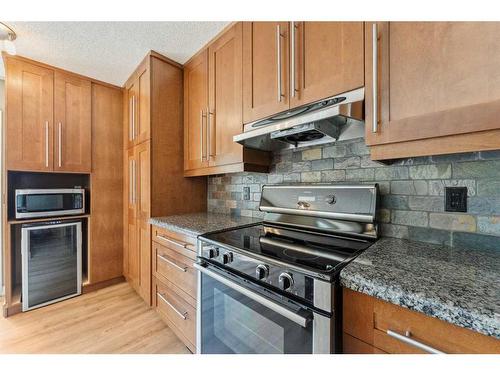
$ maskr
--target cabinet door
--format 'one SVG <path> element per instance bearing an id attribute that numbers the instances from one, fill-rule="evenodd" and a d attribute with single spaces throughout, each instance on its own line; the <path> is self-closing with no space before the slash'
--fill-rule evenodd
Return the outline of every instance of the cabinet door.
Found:
<path id="1" fill-rule="evenodd" d="M 129 139 L 128 146 L 129 148 L 133 147 L 138 144 L 138 130 L 140 118 L 139 111 L 140 94 L 140 90 L 139 86 L 140 82 L 138 78 L 127 88 L 128 104 L 128 112 L 129 134 Z"/>
<path id="2" fill-rule="evenodd" d="M 136 290 L 139 291 L 139 258 L 138 241 L 137 212 L 137 189 L 138 185 L 137 183 L 138 169 L 137 156 L 134 149 L 128 149 L 128 164 L 127 173 L 126 173 L 128 182 L 127 187 L 128 192 L 127 197 L 128 214 L 127 217 L 127 264 L 126 266 L 127 272 L 126 276 Z"/>
<path id="3" fill-rule="evenodd" d="M 288 46 L 289 28 L 287 22 L 243 22 L 243 119 L 245 124 L 289 109 L 288 80 L 289 57 Z"/>
<path id="4" fill-rule="evenodd" d="M 124 254 L 123 231 L 123 212 L 124 208 L 123 189 L 124 179 L 123 156 L 123 101 L 122 90 L 92 83 L 92 157 L 91 200 L 92 214 L 90 219 L 89 266 L 89 283 L 95 283 L 115 278 L 121 276 L 123 271 L 122 258 Z"/>
<path id="5" fill-rule="evenodd" d="M 207 123 L 208 99 L 208 51 L 205 50 L 190 61 L 184 68 L 184 170 L 203 168 L 208 166 Z"/>
<path id="6" fill-rule="evenodd" d="M 138 94 L 136 98 L 136 109 L 135 144 L 138 144 L 150 139 L 150 73 L 149 75 L 150 70 L 146 68 L 139 76 L 135 85 Z"/>
<path id="7" fill-rule="evenodd" d="M 6 57 L 6 106 L 7 110 L 6 121 L 6 168 L 10 170 L 41 171 L 51 171 L 53 167 L 53 106 L 54 74 L 53 70 Z"/>
<path id="8" fill-rule="evenodd" d="M 404 144 L 405 152 L 398 157 L 439 153 L 447 142 L 431 143 L 410 143 L 413 141 L 490 130 L 499 129 L 500 103 L 500 43 L 500 23 L 487 22 L 391 22 L 377 24 L 377 35 L 373 34 L 373 23 L 367 23 L 365 29 L 366 48 L 365 52 L 366 108 L 366 140 L 369 145 L 378 145 L 394 143 Z M 378 62 L 375 81 L 373 77 L 374 61 Z M 456 147 L 466 149 L 466 145 L 453 142 Z M 377 95 L 373 97 L 374 82 Z M 373 36 L 378 42 L 373 45 Z"/>
<path id="9" fill-rule="evenodd" d="M 290 108 L 313 102 L 335 95 L 343 93 L 364 86 L 364 28 L 362 22 L 290 22 Z"/>
<path id="10" fill-rule="evenodd" d="M 233 141 L 233 136 L 242 132 L 243 127 L 242 118 L 242 24 L 238 23 L 226 32 L 209 47 L 209 97 L 208 130 L 208 153 L 210 166 L 217 166 L 241 162 L 243 154 L 241 145 Z"/>
<path id="11" fill-rule="evenodd" d="M 56 71 L 55 76 L 55 96 L 54 109 L 55 113 L 54 150 L 55 157 L 54 164 L 54 170 L 64 172 L 77 172 L 88 173 L 91 169 L 91 82 L 76 76 L 62 72 Z"/>
<path id="12" fill-rule="evenodd" d="M 135 147 L 135 152 L 138 166 L 137 173 L 137 215 L 138 237 L 139 274 L 140 294 L 147 303 L 151 304 L 151 251 L 150 226 L 149 222 L 150 214 L 150 171 L 151 167 L 150 154 L 150 141 L 141 144 Z"/>

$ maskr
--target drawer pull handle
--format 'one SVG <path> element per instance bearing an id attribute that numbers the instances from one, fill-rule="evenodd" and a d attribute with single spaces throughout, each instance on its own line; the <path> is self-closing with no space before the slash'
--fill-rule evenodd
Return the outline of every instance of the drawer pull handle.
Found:
<path id="1" fill-rule="evenodd" d="M 157 253 L 157 257 L 166 262 L 172 266 L 183 272 L 186 272 L 188 268 L 189 267 L 182 267 L 177 264 L 174 262 L 170 260 L 166 257 L 162 255 L 158 254 Z"/>
<path id="2" fill-rule="evenodd" d="M 156 237 L 160 239 L 168 242 L 181 247 L 186 248 L 187 248 L 188 244 L 187 243 L 183 243 L 179 241 L 174 240 L 160 234 L 157 234 Z"/>
<path id="3" fill-rule="evenodd" d="M 189 312 L 182 313 L 169 302 L 161 293 L 157 292 L 157 296 L 173 310 L 181 319 L 186 320 L 188 313 Z"/>
<path id="4" fill-rule="evenodd" d="M 411 333 L 410 331 L 406 331 L 405 335 L 402 335 L 398 333 L 391 330 L 387 330 L 387 335 L 388 335 L 400 341 L 412 346 L 420 349 L 428 353 L 435 354 L 445 354 L 445 353 L 439 350 L 427 345 L 420 342 L 411 338 L 410 339 Z"/>

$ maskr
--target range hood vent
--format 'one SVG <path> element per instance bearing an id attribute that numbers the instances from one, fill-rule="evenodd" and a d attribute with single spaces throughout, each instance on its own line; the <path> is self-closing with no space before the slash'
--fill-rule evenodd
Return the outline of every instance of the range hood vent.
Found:
<path id="1" fill-rule="evenodd" d="M 364 133 L 364 87 L 281 113 L 268 118 L 244 125 L 244 132 L 233 137 L 233 140 L 249 148 L 271 151 L 287 148 L 293 148 L 313 146 L 337 141 L 363 137 Z"/>

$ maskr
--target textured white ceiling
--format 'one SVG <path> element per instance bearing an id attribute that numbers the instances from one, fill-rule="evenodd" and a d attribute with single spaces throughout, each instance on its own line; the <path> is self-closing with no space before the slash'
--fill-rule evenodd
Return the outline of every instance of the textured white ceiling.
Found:
<path id="1" fill-rule="evenodd" d="M 140 62 L 149 50 L 154 50 L 182 64 L 186 61 L 228 24 L 228 22 L 5 22 L 17 32 L 16 46 L 17 54 L 100 80 L 121 86 Z M 4 77 L 4 62 L 0 60 L 0 77 Z"/>

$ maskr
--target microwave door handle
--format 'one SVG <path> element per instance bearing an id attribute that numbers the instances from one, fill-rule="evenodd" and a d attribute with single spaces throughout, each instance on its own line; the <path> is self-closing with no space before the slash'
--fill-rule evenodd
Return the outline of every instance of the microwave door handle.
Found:
<path id="1" fill-rule="evenodd" d="M 261 304 L 284 317 L 305 328 L 307 327 L 312 318 L 312 314 L 308 313 L 299 313 L 291 310 L 271 300 L 228 279 L 216 273 L 197 263 L 194 263 L 194 267 L 201 272 L 232 289 Z"/>

